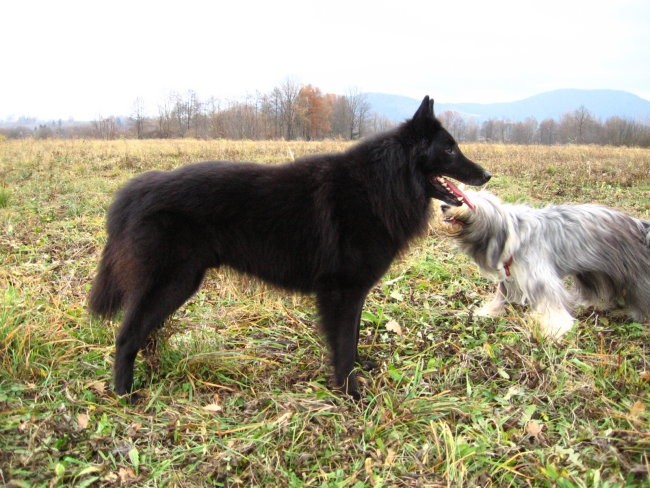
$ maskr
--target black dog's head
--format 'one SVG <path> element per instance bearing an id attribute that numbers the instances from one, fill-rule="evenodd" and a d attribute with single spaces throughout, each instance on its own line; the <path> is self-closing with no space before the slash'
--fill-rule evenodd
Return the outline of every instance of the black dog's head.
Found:
<path id="1" fill-rule="evenodd" d="M 411 156 L 423 176 L 426 193 L 428 197 L 438 199 L 454 206 L 459 206 L 465 203 L 471 207 L 472 205 L 460 189 L 444 177 L 450 177 L 469 185 L 479 186 L 488 182 L 491 177 L 490 173 L 464 156 L 454 139 L 435 116 L 433 108 L 433 100 L 425 96 L 419 108 L 411 119 L 404 126 L 411 143 L 412 151 Z"/>

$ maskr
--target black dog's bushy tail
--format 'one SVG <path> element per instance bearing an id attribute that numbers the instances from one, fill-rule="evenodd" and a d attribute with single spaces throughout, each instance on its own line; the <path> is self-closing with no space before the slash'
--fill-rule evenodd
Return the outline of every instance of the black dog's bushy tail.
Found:
<path id="1" fill-rule="evenodd" d="M 89 307 L 91 312 L 102 317 L 112 317 L 121 309 L 124 293 L 120 285 L 113 272 L 112 247 L 109 239 L 99 266 L 98 272 L 93 283 L 89 300 Z"/>

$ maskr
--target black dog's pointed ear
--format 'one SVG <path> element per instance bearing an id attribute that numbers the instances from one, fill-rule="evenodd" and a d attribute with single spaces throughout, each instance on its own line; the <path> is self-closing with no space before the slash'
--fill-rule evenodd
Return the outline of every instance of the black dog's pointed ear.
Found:
<path id="1" fill-rule="evenodd" d="M 432 99 L 430 99 L 430 106 L 431 116 L 434 117 L 435 117 L 434 108 L 434 100 Z"/>
<path id="2" fill-rule="evenodd" d="M 412 120 L 421 119 L 430 119 L 434 118 L 433 109 L 433 101 L 427 94 L 424 98 L 420 106 L 414 115 Z"/>

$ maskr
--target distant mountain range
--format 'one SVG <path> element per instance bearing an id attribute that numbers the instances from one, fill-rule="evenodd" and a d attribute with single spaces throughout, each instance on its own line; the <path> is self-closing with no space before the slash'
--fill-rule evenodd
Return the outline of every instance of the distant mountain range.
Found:
<path id="1" fill-rule="evenodd" d="M 504 103 L 481 104 L 477 103 L 435 103 L 435 113 L 440 114 L 446 111 L 454 111 L 459 113 L 465 118 L 473 118 L 479 122 L 489 119 L 498 119 L 514 121 L 521 121 L 533 116 L 538 122 L 548 118 L 559 120 L 564 114 L 573 112 L 583 106 L 596 118 L 604 120 L 615 115 L 625 119 L 636 120 L 646 123 L 650 121 L 650 102 L 629 92 L 614 90 L 603 90 L 560 89 L 539 94 L 522 100 Z M 402 96 L 378 93 L 365 93 L 373 111 L 382 116 L 398 122 L 411 117 L 422 101 Z M 430 93 L 435 98 L 436 93 Z"/>

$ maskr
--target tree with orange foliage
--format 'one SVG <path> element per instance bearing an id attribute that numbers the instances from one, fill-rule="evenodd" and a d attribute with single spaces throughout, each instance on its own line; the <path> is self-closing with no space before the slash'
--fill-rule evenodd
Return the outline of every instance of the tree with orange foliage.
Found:
<path id="1" fill-rule="evenodd" d="M 304 136 L 307 140 L 322 139 L 330 135 L 331 131 L 330 117 L 332 110 L 332 106 L 330 102 L 330 97 L 324 96 L 319 89 L 309 84 L 302 87 L 298 97 L 299 101 L 300 113 Z"/>

